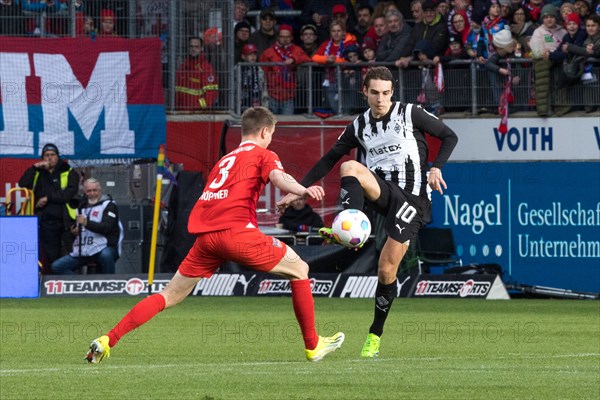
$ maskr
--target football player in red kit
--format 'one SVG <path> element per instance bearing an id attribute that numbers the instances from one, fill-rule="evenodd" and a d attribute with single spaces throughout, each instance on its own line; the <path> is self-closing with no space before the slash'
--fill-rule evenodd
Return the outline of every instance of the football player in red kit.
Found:
<path id="1" fill-rule="evenodd" d="M 311 361 L 317 361 L 341 346 L 345 335 L 339 332 L 330 337 L 321 337 L 315 332 L 314 303 L 308 276 L 308 265 L 286 244 L 261 232 L 258 227 L 256 213 L 257 202 L 261 191 L 269 181 L 284 192 L 319 200 L 325 195 L 321 186 L 304 187 L 284 171 L 278 156 L 274 152 L 267 150 L 275 130 L 276 118 L 267 108 L 255 107 L 245 111 L 242 116 L 242 136 L 240 146 L 220 159 L 209 175 L 208 183 L 193 209 L 188 222 L 188 230 L 196 236 L 196 241 L 167 287 L 160 293 L 149 296 L 135 305 L 110 332 L 92 341 L 86 359 L 91 363 L 98 363 L 110 355 L 110 351 L 124 335 L 148 321 L 164 309 L 175 305 L 184 300 L 201 278 L 210 278 L 224 261 L 233 261 L 254 270 L 268 272 L 290 279 L 291 283 L 293 308 L 304 339 L 306 358 Z"/>

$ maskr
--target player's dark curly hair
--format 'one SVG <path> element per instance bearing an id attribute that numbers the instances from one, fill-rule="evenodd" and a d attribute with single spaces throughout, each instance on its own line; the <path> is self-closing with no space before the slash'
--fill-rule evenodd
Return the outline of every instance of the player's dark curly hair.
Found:
<path id="1" fill-rule="evenodd" d="M 378 67 L 371 67 L 367 72 L 364 79 L 364 87 L 368 88 L 371 80 L 380 80 L 394 82 L 393 76 L 390 70 L 387 67 L 382 66 Z"/>

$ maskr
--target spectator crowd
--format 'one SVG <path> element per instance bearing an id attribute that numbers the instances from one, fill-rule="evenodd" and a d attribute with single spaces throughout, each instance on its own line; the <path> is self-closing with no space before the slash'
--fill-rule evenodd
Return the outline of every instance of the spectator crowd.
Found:
<path id="1" fill-rule="evenodd" d="M 512 59 L 530 59 L 534 73 L 530 81 L 535 90 L 532 94 L 532 102 L 539 116 L 545 117 L 553 113 L 549 108 L 549 78 L 556 67 L 559 71 L 559 87 L 564 88 L 578 81 L 588 84 L 598 81 L 586 59 L 600 58 L 600 2 L 595 0 L 414 0 L 410 2 L 390 1 L 352 1 L 328 0 L 290 2 L 302 13 L 291 21 L 275 17 L 283 2 L 274 8 L 263 8 L 258 17 L 258 29 L 248 36 L 251 25 L 244 13 L 265 6 L 262 1 L 235 0 L 236 7 L 241 10 L 234 30 L 247 30 L 245 35 L 236 35 L 236 46 L 255 45 L 258 60 L 262 62 L 282 62 L 286 67 L 263 67 L 267 83 L 267 90 L 278 92 L 285 87 L 289 97 L 293 96 L 296 80 L 294 66 L 311 61 L 325 66 L 320 84 L 326 104 L 334 112 L 338 110 L 338 85 L 343 85 L 344 91 L 360 89 L 363 70 L 350 67 L 354 63 L 379 62 L 393 63 L 398 69 L 421 68 L 423 84 L 418 100 L 429 103 L 432 112 L 439 115 L 444 112 L 440 94 L 443 90 L 443 65 L 447 68 L 466 68 L 469 61 L 492 72 L 489 79 L 494 99 L 500 103 L 503 88 L 509 69 L 506 64 Z M 281 102 L 272 98 L 269 107 L 277 114 L 294 114 L 293 98 L 286 99 L 288 107 L 281 107 Z M 582 65 L 575 76 L 562 73 L 563 66 L 575 60 Z M 346 100 L 341 110 L 345 113 L 352 111 L 352 101 Z M 346 65 L 341 79 L 335 72 L 335 65 Z M 554 111 L 561 116 L 571 107 L 563 107 Z M 511 85 L 519 85 L 519 76 L 511 76 Z M 595 106 L 587 106 L 586 111 L 595 111 Z M 281 41 L 282 30 L 287 38 L 286 42 Z M 238 54 L 236 63 L 244 60 Z M 451 63 L 461 59 L 463 63 Z"/>
<path id="2" fill-rule="evenodd" d="M 588 84 L 598 81 L 589 59 L 600 59 L 600 0 L 422 0 L 400 1 L 352 0 L 233 0 L 234 63 L 269 63 L 273 65 L 244 66 L 240 82 L 242 109 L 257 105 L 267 106 L 276 114 L 294 114 L 300 109 L 296 99 L 299 88 L 306 89 L 309 80 L 306 71 L 298 66 L 305 63 L 320 63 L 322 72 L 313 88 L 319 90 L 327 108 L 334 113 L 340 109 L 339 88 L 359 91 L 366 68 L 351 65 L 355 63 L 384 62 L 399 69 L 420 68 L 422 84 L 417 100 L 426 101 L 436 115 L 445 112 L 440 94 L 443 90 L 444 69 L 461 69 L 473 62 L 481 69 L 490 71 L 494 99 L 499 99 L 507 72 L 506 63 L 515 58 L 529 60 L 533 73 L 530 84 L 535 87 L 531 104 L 542 118 L 549 115 L 549 81 L 554 70 L 559 69 L 559 86 L 562 90 L 577 82 Z M 118 6 L 124 1 L 47 0 L 0 0 L 0 18 L 23 16 L 23 24 L 0 24 L 0 35 L 35 35 L 36 25 L 27 16 L 32 12 L 46 11 L 49 16 L 48 30 L 60 34 L 66 29 L 63 21 L 51 17 L 68 9 L 75 11 L 75 34 L 96 37 L 116 37 L 126 28 Z M 219 73 L 223 58 L 211 56 L 211 51 L 222 44 L 221 28 L 199 29 L 188 39 L 188 53 L 177 68 L 175 103 L 176 109 L 194 111 L 214 108 L 219 102 Z M 166 14 L 170 3 L 164 0 L 138 0 L 136 14 L 148 14 L 151 21 L 144 30 L 145 34 L 166 35 Z M 352 99 L 341 102 L 342 113 L 353 112 Z M 564 114 L 570 108 L 564 107 L 555 113 Z M 345 68 L 341 76 L 337 73 L 339 65 Z M 511 79 L 511 85 L 519 85 L 519 79 Z M 147 13 L 150 8 L 162 12 Z M 585 111 L 594 111 L 595 107 L 588 107 Z"/>

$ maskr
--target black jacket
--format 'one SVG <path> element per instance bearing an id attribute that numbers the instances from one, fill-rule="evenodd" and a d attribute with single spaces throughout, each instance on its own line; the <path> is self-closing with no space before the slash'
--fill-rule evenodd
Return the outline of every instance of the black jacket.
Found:
<path id="1" fill-rule="evenodd" d="M 577 52 L 580 48 L 584 48 L 584 42 L 588 36 L 584 29 L 579 29 L 576 33 L 574 37 L 567 33 L 563 38 L 558 48 L 554 51 L 549 54 L 549 59 L 555 62 L 559 62 L 562 61 L 569 56 L 569 53 L 573 54 L 582 55 L 588 55 L 584 50 L 583 54 Z M 570 45 L 567 53 L 562 50 L 562 46 L 567 43 Z"/>
<path id="2" fill-rule="evenodd" d="M 444 19 L 439 17 L 439 14 L 436 18 L 436 22 L 431 25 L 427 25 L 423 22 L 416 24 L 411 33 L 410 38 L 401 55 L 402 57 L 411 56 L 416 45 L 421 40 L 425 40 L 431 43 L 433 55 L 442 56 L 448 46 L 449 33 L 447 25 Z"/>
<path id="3" fill-rule="evenodd" d="M 389 32 L 382 37 L 376 53 L 376 61 L 391 62 L 398 60 L 401 56 L 408 42 L 409 42 L 412 29 L 407 23 L 403 23 L 402 29 L 398 32 L 393 33 Z"/>
<path id="4" fill-rule="evenodd" d="M 292 207 L 288 207 L 280 218 L 279 223 L 283 224 L 285 229 L 296 232 L 301 231 L 308 231 L 310 227 L 319 228 L 324 226 L 323 222 L 320 216 L 316 213 L 313 210 L 307 203 L 304 208 L 300 210 L 297 210 Z"/>
<path id="5" fill-rule="evenodd" d="M 66 161 L 59 159 L 58 163 L 52 173 L 44 169 L 39 169 L 32 166 L 26 170 L 18 182 L 20 187 L 33 189 L 36 203 L 41 197 L 47 197 L 48 201 L 45 207 L 41 208 L 36 208 L 35 212 L 42 221 L 57 221 L 62 220 L 66 227 L 72 226 L 73 221 L 69 215 L 66 207 L 67 203 L 77 195 L 79 187 L 79 175 L 70 166 Z M 61 174 L 68 171 L 68 178 L 67 185 L 63 190 L 61 187 Z M 40 173 L 34 186 L 36 172 Z"/>

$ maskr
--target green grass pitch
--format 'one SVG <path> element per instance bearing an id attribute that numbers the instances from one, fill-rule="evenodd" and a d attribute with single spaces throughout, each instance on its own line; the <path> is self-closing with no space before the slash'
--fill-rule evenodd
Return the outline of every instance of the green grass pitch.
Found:
<path id="1" fill-rule="evenodd" d="M 99 365 L 89 365 L 82 360 L 90 341 L 111 328 L 139 299 L 121 298 L 47 298 L 26 300 L 0 299 L 0 399 L 415 399 L 600 399 L 600 301 L 536 300 L 495 301 L 431 299 L 396 299 L 382 341 L 380 358 L 370 360 L 361 359 L 359 353 L 371 321 L 373 301 L 369 299 L 339 299 L 319 298 L 315 300 L 317 322 L 320 334 L 331 334 L 340 329 L 347 334 L 343 347 L 317 364 L 307 362 L 289 298 L 189 298 L 175 308 L 165 311 L 121 341 L 112 351 L 111 357 Z"/>

